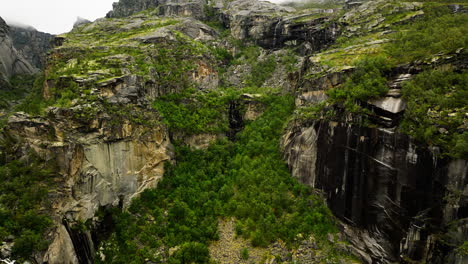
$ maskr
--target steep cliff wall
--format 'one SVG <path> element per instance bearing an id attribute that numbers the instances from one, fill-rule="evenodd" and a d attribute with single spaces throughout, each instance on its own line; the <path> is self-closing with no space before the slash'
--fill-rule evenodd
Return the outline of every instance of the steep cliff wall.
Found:
<path id="1" fill-rule="evenodd" d="M 0 20 L 0 79 L 5 85 L 11 76 L 18 74 L 31 74 L 36 72 L 36 69 L 16 50 L 14 46 L 13 41 L 10 36 L 10 28 L 1 17 Z"/>
<path id="2" fill-rule="evenodd" d="M 335 9 L 316 9 L 305 12 L 299 11 L 291 7 L 283 6 L 264 1 L 250 1 L 246 0 L 226 1 L 206 1 L 202 0 L 192 1 L 122 0 L 114 4 L 112 11 L 108 13 L 106 17 L 126 17 L 141 11 L 155 8 L 154 13 L 163 16 L 180 16 L 191 17 L 201 20 L 222 23 L 225 27 L 230 29 L 232 37 L 245 41 L 252 41 L 265 48 L 276 48 L 301 46 L 304 53 L 310 53 L 328 47 L 339 35 L 339 25 L 333 21 L 339 11 Z"/>
<path id="3" fill-rule="evenodd" d="M 164 173 L 164 163 L 173 160 L 173 151 L 167 127 L 162 123 L 161 116 L 151 107 L 151 103 L 161 95 L 173 93 L 186 89 L 189 84 L 204 90 L 213 89 L 217 84 L 217 72 L 212 65 L 216 65 L 215 59 L 203 42 L 213 40 L 217 32 L 196 20 L 189 18 L 170 19 L 138 16 L 123 19 L 103 20 L 78 26 L 65 38 L 56 38 L 57 45 L 50 55 L 45 72 L 44 87 L 38 95 L 53 103 L 47 108 L 43 107 L 41 116 L 29 115 L 21 112 L 11 115 L 0 139 L 10 160 L 20 159 L 29 160 L 31 156 L 37 157 L 41 162 L 54 164 L 57 175 L 54 179 L 58 186 L 49 190 L 52 209 L 48 213 L 53 221 L 53 227 L 47 232 L 47 238 L 51 243 L 46 251 L 35 255 L 35 260 L 41 263 L 93 263 L 95 250 L 100 240 L 105 238 L 103 230 L 111 228 L 96 221 L 95 216 L 101 208 L 126 208 L 132 199 L 147 189 L 155 188 Z M 127 46 L 121 47 L 120 27 L 122 23 L 129 26 L 125 31 L 131 38 L 126 41 Z M 102 38 L 102 27 L 109 31 L 109 38 Z M 104 49 L 106 59 L 96 59 L 96 55 L 102 58 Z M 152 27 L 141 26 L 145 21 Z M 83 39 L 82 34 L 88 34 L 89 38 Z M 78 41 L 87 45 L 77 45 Z M 111 37 L 112 33 L 120 37 Z M 71 92 L 74 96 L 66 96 Z"/>
<path id="4" fill-rule="evenodd" d="M 362 3 L 348 1 L 348 8 L 352 8 L 339 19 L 342 26 L 341 34 L 351 39 L 333 48 L 310 56 L 305 62 L 301 79 L 298 83 L 296 93 L 297 116 L 285 132 L 282 143 L 285 158 L 288 163 L 293 176 L 305 184 L 323 190 L 332 211 L 342 222 L 341 227 L 357 253 L 365 263 L 463 263 L 467 261 L 466 254 L 458 252 L 468 236 L 466 217 L 468 191 L 466 154 L 448 155 L 455 147 L 454 142 L 439 149 L 437 138 L 445 136 L 448 140 L 467 132 L 465 112 L 458 114 L 456 109 L 465 109 L 466 101 L 462 103 L 451 102 L 444 105 L 447 118 L 459 116 L 457 123 L 441 123 L 441 114 L 424 123 L 414 113 L 419 110 L 422 116 L 430 116 L 432 109 L 441 109 L 440 101 L 424 97 L 424 92 L 440 89 L 440 93 L 430 94 L 435 99 L 451 98 L 445 87 L 457 90 L 458 81 L 450 84 L 438 84 L 413 92 L 410 85 L 421 86 L 421 82 L 434 83 L 449 75 L 455 78 L 465 78 L 466 53 L 462 51 L 462 41 L 443 52 L 437 47 L 438 54 L 430 49 L 431 40 L 425 45 L 407 46 L 409 37 L 405 39 L 406 43 L 386 44 L 390 42 L 381 31 L 392 27 L 389 23 L 405 24 L 409 21 L 420 24 L 429 29 L 437 28 L 437 18 L 423 15 L 435 10 L 423 8 L 422 4 L 396 1 L 369 1 Z M 363 66 L 357 61 L 374 59 L 375 53 L 384 55 L 386 61 L 412 54 L 402 59 L 397 59 L 399 66 L 387 64 L 388 68 L 373 76 L 370 69 L 360 73 Z M 367 96 L 358 96 L 380 86 L 377 82 L 364 84 L 365 81 L 376 80 L 381 78 L 383 91 Z M 436 132 L 425 138 L 415 134 L 413 127 Z M 461 18 L 447 8 L 441 8 L 446 20 Z M 417 61 L 413 55 L 415 50 L 424 51 Z M 412 130 L 404 130 L 404 126 L 412 122 Z M 442 73 L 431 79 L 427 77 L 439 71 Z M 436 36 L 428 32 L 420 35 L 421 39 L 425 36 Z M 417 34 L 410 22 L 411 34 Z M 420 107 L 428 103 L 428 109 Z M 365 75 L 373 77 L 358 79 Z M 418 136 L 418 140 L 408 135 Z"/>
<path id="5" fill-rule="evenodd" d="M 324 190 L 330 207 L 336 216 L 357 231 L 348 231 L 349 238 L 368 260 L 372 259 L 372 263 L 387 263 L 399 261 L 401 257 L 431 263 L 463 263 L 466 259 L 456 259 L 448 253 L 450 249 L 441 245 L 440 235 L 446 232 L 454 232 L 458 235 L 449 236 L 449 240 L 458 240 L 456 244 L 461 244 L 467 233 L 466 212 L 468 205 L 466 198 L 468 181 L 467 177 L 468 163 L 463 160 L 454 160 L 438 159 L 432 151 L 417 144 L 407 136 L 387 129 L 365 128 L 344 123 L 318 121 L 308 125 L 292 127 L 284 137 L 283 142 L 285 157 L 291 169 L 293 176 L 305 184 Z M 455 195 L 459 195 L 453 200 L 447 202 L 447 198 Z"/>
<path id="6" fill-rule="evenodd" d="M 26 157 L 34 152 L 40 159 L 56 164 L 58 175 L 55 180 L 59 187 L 51 193 L 52 211 L 55 226 L 48 236 L 53 240 L 42 261 L 50 263 L 62 263 L 67 260 L 71 263 L 87 263 L 82 260 L 86 256 L 92 260 L 94 256 L 84 249 L 95 250 L 89 229 L 80 235 L 75 226 L 92 220 L 98 210 L 107 206 L 126 207 L 131 199 L 146 189 L 155 187 L 164 172 L 164 162 L 172 159 L 172 149 L 167 132 L 162 126 L 155 126 L 149 132 L 146 126 L 133 123 L 128 120 L 121 120 L 117 126 L 102 109 L 97 113 L 96 117 L 85 122 L 73 118 L 73 110 L 51 109 L 47 118 L 36 118 L 20 113 L 11 116 L 3 136 L 16 146 L 10 157 Z"/>
<path id="7" fill-rule="evenodd" d="M 10 33 L 15 49 L 33 66 L 38 69 L 44 69 L 46 62 L 47 53 L 51 50 L 51 41 L 53 40 L 54 36 L 50 34 L 38 31 L 33 28 L 20 27 L 14 26 L 10 26 Z"/>
<path id="8" fill-rule="evenodd" d="M 257 44 L 265 48 L 273 48 L 275 49 L 287 47 L 292 48 L 300 47 L 302 53 L 310 53 L 318 51 L 330 45 L 339 36 L 340 26 L 334 20 L 339 10 L 329 9 L 316 9 L 305 12 L 290 7 L 277 5 L 269 2 L 259 1 L 235 0 L 222 5 L 220 1 L 213 7 L 219 18 L 225 26 L 229 28 L 233 37 L 242 40 L 253 41 Z"/>
<path id="9" fill-rule="evenodd" d="M 193 17 L 198 19 L 202 19 L 205 17 L 204 8 L 206 1 L 204 0 L 180 1 L 182 0 L 121 0 L 113 4 L 113 10 L 108 13 L 106 17 L 124 17 L 129 16 L 135 13 L 150 9 L 156 9 L 158 14 L 162 16 L 186 16 Z"/>

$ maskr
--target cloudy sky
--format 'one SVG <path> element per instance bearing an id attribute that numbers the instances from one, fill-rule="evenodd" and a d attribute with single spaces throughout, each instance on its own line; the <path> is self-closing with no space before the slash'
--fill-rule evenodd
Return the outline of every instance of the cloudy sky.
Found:
<path id="1" fill-rule="evenodd" d="M 112 9 L 112 3 L 119 0 L 0 0 L 0 16 L 9 23 L 29 25 L 34 27 L 40 31 L 56 34 L 63 33 L 70 31 L 78 16 L 85 18 L 92 21 L 98 18 L 103 17 Z M 278 2 L 283 0 L 269 0 L 272 2 Z"/>
<path id="2" fill-rule="evenodd" d="M 0 17 L 4 18 L 9 23 L 20 23 L 32 26 L 41 31 L 57 34 L 67 32 L 72 28 L 73 24 L 76 20 L 77 16 L 80 16 L 90 20 L 94 20 L 100 17 L 104 17 L 108 11 L 112 10 L 112 3 L 119 0 L 0 0 Z"/>

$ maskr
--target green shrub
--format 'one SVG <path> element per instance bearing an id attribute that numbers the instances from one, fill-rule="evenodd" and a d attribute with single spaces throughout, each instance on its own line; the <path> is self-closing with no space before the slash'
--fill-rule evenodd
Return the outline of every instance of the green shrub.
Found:
<path id="1" fill-rule="evenodd" d="M 452 14 L 447 6 L 436 6 L 426 4 L 424 10 L 425 14 L 412 23 L 398 27 L 398 32 L 393 35 L 394 41 L 386 46 L 385 49 L 394 61 L 398 63 L 407 63 L 416 60 L 424 60 L 431 59 L 434 55 L 442 53 L 451 53 L 457 50 L 468 46 L 468 29 L 466 26 L 468 23 L 468 16 L 465 14 Z"/>
<path id="2" fill-rule="evenodd" d="M 387 57 L 383 56 L 377 56 L 373 57 L 366 57 L 356 62 L 356 69 L 341 86 L 328 90 L 327 93 L 333 103 L 342 103 L 349 112 L 358 112 L 363 110 L 358 106 L 359 102 L 364 102 L 371 98 L 382 96 L 388 92 L 387 81 L 386 76 L 390 70 L 392 65 L 389 62 Z"/>
<path id="3" fill-rule="evenodd" d="M 243 248 L 240 253 L 242 259 L 244 260 L 248 260 L 249 258 L 249 252 L 248 248 Z"/>
<path id="4" fill-rule="evenodd" d="M 175 253 L 173 258 L 168 263 L 189 264 L 194 263 L 199 264 L 197 263 L 204 264 L 209 263 L 210 258 L 208 249 L 206 245 L 201 243 L 194 242 L 184 243 L 179 250 Z"/>
<path id="5" fill-rule="evenodd" d="M 207 132 L 216 133 L 228 131 L 229 127 L 227 118 L 229 106 L 230 96 L 216 91 L 204 93 L 196 93 L 192 90 L 188 89 L 182 93 L 169 95 L 160 97 L 154 102 L 153 107 L 163 116 L 163 121 L 169 128 L 189 134 L 205 133 Z"/>
<path id="6" fill-rule="evenodd" d="M 49 216 L 44 213 L 44 208 L 47 208 L 48 204 L 46 199 L 49 192 L 54 186 L 51 181 L 53 175 L 49 170 L 45 170 L 35 164 L 29 165 L 16 161 L 0 165 L 0 180 L 2 183 L 0 186 L 0 240 L 5 238 L 10 235 L 13 235 L 15 244 L 12 250 L 13 256 L 18 260 L 26 260 L 30 258 L 33 252 L 44 250 L 47 246 L 48 242 L 45 238 L 45 232 L 51 226 L 52 222 Z"/>
<path id="7" fill-rule="evenodd" d="M 14 75 L 10 80 L 10 82 L 7 87 L 0 87 L 0 109 L 7 109 L 11 108 L 13 101 L 18 101 L 24 99 L 33 88 L 35 80 L 38 76 L 36 75 Z"/>
<path id="8" fill-rule="evenodd" d="M 44 75 L 39 75 L 35 79 L 31 90 L 24 100 L 20 104 L 15 107 L 14 111 L 23 111 L 30 114 L 35 115 L 43 114 L 43 110 L 51 103 L 45 101 L 43 97 L 43 84 L 45 79 Z"/>
<path id="9" fill-rule="evenodd" d="M 463 241 L 465 242 L 456 249 L 457 253 L 461 255 L 461 256 L 465 256 L 468 255 L 468 241 Z"/>
<path id="10" fill-rule="evenodd" d="M 463 126 L 467 109 L 468 88 L 466 84 L 468 83 L 468 75 L 467 71 L 457 72 L 450 68 L 446 69 L 438 69 L 428 70 L 415 76 L 413 80 L 404 84 L 402 89 L 403 97 L 407 103 L 404 119 L 399 127 L 402 131 L 411 135 L 421 141 L 434 145 L 442 146 L 448 155 L 459 158 L 468 158 L 466 147 L 468 144 L 467 132 L 461 132 L 458 128 Z M 445 129 L 445 133 L 439 132 Z"/>
<path id="11" fill-rule="evenodd" d="M 265 81 L 272 75 L 275 70 L 277 65 L 275 56 L 268 56 L 268 57 L 262 60 L 258 60 L 253 63 L 250 64 L 252 68 L 251 67 L 251 72 L 247 77 L 245 81 L 246 86 L 251 86 L 258 87 L 262 86 Z"/>

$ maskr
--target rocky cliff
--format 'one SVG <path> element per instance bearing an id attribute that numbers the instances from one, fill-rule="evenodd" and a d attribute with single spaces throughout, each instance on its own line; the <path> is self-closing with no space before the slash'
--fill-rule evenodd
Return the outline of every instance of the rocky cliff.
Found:
<path id="1" fill-rule="evenodd" d="M 408 122 L 409 112 L 415 109 L 415 105 L 408 105 L 409 98 L 406 84 L 430 69 L 452 68 L 459 73 L 463 73 L 466 63 L 466 54 L 462 52 L 441 55 L 429 54 L 425 61 L 411 61 L 382 72 L 385 80 L 382 84 L 385 88 L 378 97 L 364 101 L 357 96 L 346 102 L 338 100 L 334 91 L 346 85 L 359 74 L 359 68 L 349 62 L 378 51 L 385 54 L 388 39 L 382 38 L 367 40 L 369 30 L 374 33 L 387 26 L 389 11 L 408 13 L 402 19 L 413 19 L 424 14 L 419 3 L 400 3 L 392 9 L 383 6 L 393 4 L 377 1 L 357 4 L 339 20 L 345 24 L 341 34 L 352 36 L 357 34 L 367 42 L 344 44 L 333 49 L 312 55 L 306 63 L 304 75 L 310 75 L 299 84 L 297 92 L 298 118 L 291 122 L 283 137 L 282 144 L 284 155 L 293 175 L 303 183 L 323 190 L 332 211 L 342 222 L 342 229 L 363 260 L 368 263 L 420 262 L 427 263 L 465 263 L 467 257 L 456 253 L 457 245 L 462 245 L 467 237 L 466 211 L 467 203 L 467 170 L 466 153 L 454 158 L 441 154 L 440 146 L 425 144 L 401 132 L 402 122 Z M 461 121 L 449 129 L 461 134 L 466 133 L 464 114 L 460 113 Z M 450 127 L 442 128 L 435 119 L 430 123 L 439 129 L 433 137 L 434 141 Z M 357 93 L 361 83 L 355 79 L 348 88 Z M 352 104 L 357 104 L 357 110 L 350 110 Z M 387 11 L 374 11 L 384 7 Z M 365 89 L 378 86 L 374 83 Z"/>
<path id="2" fill-rule="evenodd" d="M 203 19 L 205 16 L 204 9 L 206 4 L 205 0 L 184 1 L 174 0 L 127 0 L 114 3 L 113 10 L 108 13 L 106 17 L 126 17 L 138 12 L 150 9 L 156 9 L 158 14 L 162 16 L 182 16 L 193 17 L 199 19 Z"/>
<path id="3" fill-rule="evenodd" d="M 267 2 L 242 0 L 224 1 L 120 0 L 106 16 L 93 22 L 77 23 L 72 31 L 54 38 L 54 47 L 45 61 L 44 76 L 35 83 L 40 86 L 25 101 L 25 112 L 13 113 L 0 133 L 0 175 L 10 187 L 9 164 L 22 164 L 52 171 L 53 182 L 45 193 L 49 204 L 40 203 L 30 210 L 51 220 L 49 225 L 34 229 L 35 234 L 1 223 L 2 257 L 16 256 L 40 263 L 155 263 L 171 261 L 206 263 L 210 256 L 223 263 L 256 261 L 262 263 L 357 263 L 356 255 L 362 263 L 465 263 L 466 257 L 468 190 L 466 144 L 468 125 L 466 111 L 466 30 L 460 27 L 467 18 L 462 5 L 456 8 L 403 1 L 315 1 L 301 5 L 278 5 Z M 21 53 L 41 65 L 48 35 L 14 28 L 18 53 L 5 25 L 3 29 L 5 58 Z M 11 59 L 5 77 L 28 66 Z M 26 209 L 17 214 L 20 222 L 29 217 Z M 281 159 L 279 146 L 291 173 Z M 334 217 L 329 212 L 320 197 L 325 199 Z M 38 243 L 36 237 L 44 238 L 45 244 Z M 34 241 L 26 248 L 23 240 Z M 38 45 L 25 45 L 30 39 Z M 1 198 L 0 204 L 12 200 Z M 336 219 L 340 232 L 333 224 Z"/>
<path id="4" fill-rule="evenodd" d="M 14 47 L 14 42 L 10 35 L 10 27 L 6 24 L 4 20 L 0 18 L 0 79 L 3 83 L 3 86 L 7 84 L 10 77 L 17 74 L 31 74 L 37 71 L 36 70 Z"/>
<path id="5" fill-rule="evenodd" d="M 303 183 L 324 190 L 331 209 L 344 223 L 344 232 L 368 263 L 390 263 L 408 259 L 430 263 L 463 263 L 466 259 L 452 255 L 451 251 L 438 238 L 446 232 L 450 244 L 461 244 L 466 236 L 467 226 L 464 220 L 466 208 L 467 164 L 466 160 L 454 160 L 438 159 L 431 150 L 422 148 L 410 138 L 393 130 L 381 128 L 377 129 L 364 128 L 343 123 L 319 121 L 308 125 L 302 125 L 292 128 L 284 137 L 285 156 L 292 170 L 292 174 Z M 455 199 L 446 200 L 455 195 Z M 458 197 L 455 193 L 463 195 Z"/>
<path id="6" fill-rule="evenodd" d="M 93 263 L 95 249 L 101 241 L 95 237 L 93 232 L 105 230 L 99 228 L 100 224 L 94 217 L 101 208 L 126 208 L 131 200 L 147 189 L 154 188 L 164 173 L 164 163 L 173 160 L 173 149 L 167 128 L 163 124 L 159 114 L 151 107 L 150 102 L 160 96 L 181 91 L 189 81 L 203 89 L 211 89 L 217 85 L 217 71 L 211 66 L 217 63 L 202 42 L 214 40 L 218 32 L 191 18 L 165 18 L 137 15 L 126 19 L 103 20 L 77 26 L 68 36 L 55 38 L 56 47 L 49 58 L 45 71 L 45 82 L 40 95 L 59 106 L 45 109 L 45 115 L 41 117 L 18 113 L 11 116 L 3 133 L 4 144 L 16 146 L 5 150 L 11 159 L 21 157 L 25 159 L 32 153 L 43 162 L 54 164 L 57 184 L 51 195 L 52 209 L 50 214 L 54 223 L 47 236 L 51 243 L 46 253 L 36 256 L 36 261 L 50 263 Z M 76 228 L 83 222 L 97 227 L 83 231 Z M 125 46 L 121 46 L 121 29 L 126 36 Z M 108 32 L 108 37 L 101 37 L 102 32 Z M 113 70 L 109 65 L 121 65 Z M 187 64 L 181 67 L 178 63 L 183 61 Z M 159 68 L 147 67 L 152 64 Z"/>
<path id="7" fill-rule="evenodd" d="M 84 122 L 80 119 L 73 121 L 73 110 L 50 109 L 48 119 L 33 118 L 21 113 L 16 114 L 10 117 L 5 135 L 12 143 L 26 138 L 28 141 L 20 143 L 22 150 L 11 155 L 27 156 L 29 151 L 33 151 L 42 159 L 56 164 L 59 176 L 57 189 L 54 193 L 52 208 L 55 216 L 56 229 L 50 234 L 53 239 L 52 243 L 42 261 L 50 263 L 76 263 L 76 258 L 81 258 L 83 251 L 75 255 L 75 250 L 79 250 L 77 243 L 93 248 L 92 240 L 75 241 L 71 230 L 65 231 L 74 225 L 78 220 L 85 221 L 92 218 L 101 207 L 110 206 L 126 206 L 133 197 L 147 188 L 155 187 L 158 180 L 163 174 L 163 162 L 171 159 L 171 149 L 167 134 L 163 128 L 157 128 L 148 133 L 142 125 L 133 124 L 127 120 L 121 120 L 118 126 L 112 124 L 112 119 L 103 112 L 98 111 L 95 119 Z"/>
<path id="8" fill-rule="evenodd" d="M 41 70 L 45 68 L 47 54 L 51 48 L 51 43 L 54 37 L 50 34 L 38 31 L 31 27 L 24 27 L 10 26 L 10 34 L 15 48 L 22 57 L 26 59 L 30 64 L 36 68 Z"/>

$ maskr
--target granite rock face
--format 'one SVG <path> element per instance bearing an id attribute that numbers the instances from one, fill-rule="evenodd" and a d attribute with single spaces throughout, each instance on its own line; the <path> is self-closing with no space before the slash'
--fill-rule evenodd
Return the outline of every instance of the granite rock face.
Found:
<path id="1" fill-rule="evenodd" d="M 10 31 L 11 36 L 15 48 L 18 52 L 21 55 L 33 66 L 38 69 L 43 70 L 45 66 L 46 62 L 47 53 L 51 50 L 51 42 L 54 38 L 54 36 L 48 33 L 40 32 L 33 28 L 27 28 L 23 27 L 11 26 Z"/>
<path id="2" fill-rule="evenodd" d="M 348 249 L 360 256 L 364 263 L 407 263 L 413 261 L 428 263 L 463 263 L 467 261 L 466 257 L 457 255 L 454 245 L 461 245 L 468 235 L 466 222 L 468 203 L 467 175 L 468 161 L 440 157 L 438 148 L 426 146 L 406 135 L 396 131 L 406 106 L 401 90 L 402 84 L 421 72 L 421 61 L 393 68 L 387 77 L 388 94 L 359 104 L 369 110 L 366 117 L 373 121 L 373 128 L 359 126 L 358 116 L 346 112 L 339 106 L 334 106 L 334 117 L 319 117 L 314 120 L 292 122 L 283 137 L 282 144 L 284 156 L 294 177 L 304 184 L 323 190 L 331 210 L 341 221 L 341 230 L 351 244 Z M 347 66 L 332 68 L 322 68 L 314 62 L 315 55 L 306 60 L 302 75 L 314 76 L 301 81 L 296 88 L 296 106 L 309 106 L 327 100 L 326 91 L 342 84 L 355 68 Z M 452 67 L 462 70 L 467 61 L 464 54 L 446 54 L 426 63 L 434 67 Z"/>
<path id="3" fill-rule="evenodd" d="M 468 162 L 461 160 L 440 160 L 430 149 L 422 148 L 409 137 L 389 129 L 365 128 L 343 123 L 324 121 L 290 127 L 284 136 L 282 144 L 285 158 L 291 169 L 293 176 L 305 184 L 324 190 L 331 209 L 345 224 L 344 232 L 356 248 L 355 252 L 361 255 L 363 260 L 372 259 L 372 263 L 394 263 L 404 257 L 417 261 L 425 261 L 429 263 L 462 263 L 467 259 L 455 259 L 452 249 L 444 247 L 437 238 L 446 232 L 452 224 L 456 226 L 448 237 L 454 240 L 466 238 L 468 224 L 464 220 L 468 206 L 466 198 L 468 194 L 467 183 Z M 455 192 L 463 194 L 452 201 L 447 201 L 445 197 L 453 196 Z"/>
<path id="4" fill-rule="evenodd" d="M 359 35 L 365 32 L 388 29 L 391 24 L 398 23 L 402 23 L 405 21 L 410 21 L 415 18 L 424 14 L 422 10 L 422 3 L 414 2 L 404 2 L 393 0 L 388 1 L 382 0 L 378 0 L 374 1 L 351 1 L 346 4 L 350 8 L 348 12 L 340 18 L 339 22 L 347 26 L 343 34 L 347 36 Z M 395 21 L 390 18 L 395 14 L 401 14 L 401 18 Z"/>
<path id="5" fill-rule="evenodd" d="M 188 16 L 193 17 L 199 19 L 205 18 L 204 11 L 205 0 L 192 0 L 188 1 L 180 0 L 121 0 L 113 5 L 113 10 L 108 13 L 106 17 L 125 17 L 141 11 L 157 8 L 158 10 L 158 14 L 162 16 Z"/>
<path id="6" fill-rule="evenodd" d="M 10 35 L 10 28 L 1 17 L 0 19 L 0 85 L 6 86 L 10 77 L 17 74 L 31 74 L 36 72 L 37 70 L 15 49 L 13 41 Z"/>
<path id="7" fill-rule="evenodd" d="M 280 48 L 286 46 L 296 47 L 302 45 L 305 53 L 310 53 L 321 49 L 331 44 L 339 36 L 339 24 L 330 22 L 332 17 L 337 11 L 332 9 L 326 10 L 319 9 L 305 13 L 296 12 L 294 8 L 263 1 L 257 1 L 239 0 L 226 2 L 220 1 L 207 2 L 203 0 L 189 1 L 179 1 L 171 0 L 167 1 L 149 0 L 122 0 L 114 5 L 113 11 L 108 13 L 106 17 L 126 17 L 140 11 L 155 8 L 154 12 L 160 16 L 173 17 L 191 17 L 201 20 L 218 21 L 231 30 L 231 34 L 234 38 L 245 41 L 252 41 L 265 48 Z"/>
<path id="8" fill-rule="evenodd" d="M 149 132 L 146 126 L 140 125 L 124 119 L 118 126 L 100 106 L 92 106 L 100 109 L 94 118 L 85 121 L 76 117 L 76 109 L 49 108 L 47 118 L 29 116 L 23 113 L 16 113 L 9 118 L 3 137 L 9 139 L 17 148 L 11 155 L 26 158 L 32 151 L 42 159 L 57 164 L 60 184 L 58 188 L 51 197 L 55 230 L 50 231 L 52 242 L 42 261 L 50 263 L 78 263 L 90 263 L 94 256 L 90 254 L 94 248 L 94 242 L 89 231 L 82 233 L 72 228 L 76 223 L 91 221 L 98 210 L 106 206 L 126 207 L 132 198 L 148 188 L 154 188 L 164 173 L 164 162 L 172 160 L 172 147 L 165 127 L 153 127 Z M 155 114 L 148 111 L 148 117 Z M 136 111 L 145 112 L 144 108 Z"/>
<path id="9" fill-rule="evenodd" d="M 215 5 L 215 10 L 221 14 L 219 16 L 225 26 L 231 29 L 231 33 L 234 38 L 242 40 L 252 40 L 259 45 L 265 48 L 281 48 L 286 46 L 295 47 L 301 46 L 304 53 L 310 53 L 326 47 L 332 43 L 339 35 L 339 25 L 333 22 L 329 23 L 336 10 L 331 9 L 327 10 L 318 9 L 305 13 L 296 12 L 294 8 L 261 1 L 235 0 L 224 5 L 220 4 Z"/>

